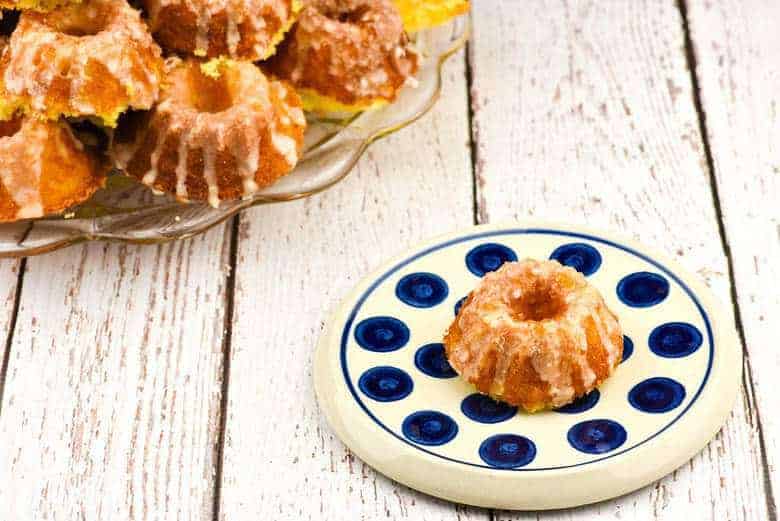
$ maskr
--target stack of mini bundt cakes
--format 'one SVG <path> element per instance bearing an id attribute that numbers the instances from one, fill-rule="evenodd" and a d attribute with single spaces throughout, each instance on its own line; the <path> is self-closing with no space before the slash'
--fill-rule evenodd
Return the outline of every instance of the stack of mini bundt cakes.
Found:
<path id="1" fill-rule="evenodd" d="M 58 213 L 89 198 L 104 182 L 112 165 L 157 191 L 170 194 L 182 201 L 205 201 L 216 207 L 223 201 L 249 197 L 294 169 L 302 154 L 306 120 L 303 109 L 319 112 L 356 112 L 395 100 L 401 88 L 413 83 L 419 60 L 408 39 L 403 20 L 414 20 L 414 30 L 463 12 L 452 7 L 468 0 L 429 0 L 417 3 L 421 14 L 415 18 L 412 3 L 395 0 L 137 0 L 140 11 L 124 0 L 0 0 L 3 16 L 0 23 L 0 73 L 0 223 Z M 82 142 L 74 129 L 87 125 L 104 130 L 110 139 Z"/>

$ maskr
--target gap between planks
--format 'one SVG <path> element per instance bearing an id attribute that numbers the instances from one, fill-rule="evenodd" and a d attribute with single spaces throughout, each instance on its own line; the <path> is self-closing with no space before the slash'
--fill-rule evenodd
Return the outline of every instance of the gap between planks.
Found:
<path id="1" fill-rule="evenodd" d="M 712 196 L 720 238 L 726 259 L 735 324 L 739 337 L 744 358 L 743 371 L 743 384 L 750 400 L 755 404 L 755 392 L 750 357 L 745 336 L 736 283 L 733 256 L 726 231 L 719 190 L 715 172 L 715 166 L 706 119 L 706 114 L 701 99 L 701 90 L 697 73 L 697 61 L 691 34 L 689 17 L 686 0 L 677 0 L 677 5 L 680 12 L 685 43 L 685 55 L 692 84 L 692 100 L 697 114 Z M 767 509 L 771 521 L 777 521 L 773 488 L 769 470 L 765 437 L 760 411 L 756 405 L 755 409 L 748 406 L 747 410 L 750 420 L 754 416 L 758 434 L 762 466 L 762 473 Z"/>
<path id="2" fill-rule="evenodd" d="M 229 270 L 226 283 L 226 307 L 224 321 L 224 335 L 222 348 L 223 364 L 223 370 L 221 386 L 221 398 L 219 414 L 219 426 L 217 435 L 212 514 L 213 521 L 218 521 L 220 516 L 222 486 L 224 466 L 224 452 L 227 423 L 232 344 L 233 333 L 232 328 L 234 312 L 235 291 L 239 234 L 240 214 L 232 218 L 230 232 Z"/>
<path id="3" fill-rule="evenodd" d="M 20 262 L 16 285 L 12 310 L 7 334 L 0 367 L 0 414 L 2 414 L 2 407 L 5 388 L 5 384 L 15 330 L 18 317 L 25 272 L 26 272 L 27 259 L 23 258 Z"/>

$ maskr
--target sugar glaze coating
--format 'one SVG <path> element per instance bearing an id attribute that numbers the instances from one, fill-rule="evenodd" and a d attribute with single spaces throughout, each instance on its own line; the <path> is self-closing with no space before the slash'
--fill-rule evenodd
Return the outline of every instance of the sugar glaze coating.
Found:
<path id="1" fill-rule="evenodd" d="M 524 260 L 504 264 L 499 270 L 486 274 L 479 285 L 469 296 L 446 333 L 444 341 L 449 362 L 456 371 L 479 391 L 499 400 L 522 407 L 529 412 L 566 405 L 595 388 L 611 374 L 621 360 L 623 343 L 622 331 L 616 317 L 607 307 L 601 295 L 580 273 L 555 261 Z"/>

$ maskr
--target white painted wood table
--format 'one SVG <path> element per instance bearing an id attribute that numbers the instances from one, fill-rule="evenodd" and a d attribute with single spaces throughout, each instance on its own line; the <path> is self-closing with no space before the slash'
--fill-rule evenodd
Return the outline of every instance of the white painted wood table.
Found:
<path id="1" fill-rule="evenodd" d="M 295 203 L 257 208 L 196 239 L 163 246 L 83 245 L 38 258 L 0 262 L 0 341 L 4 349 L 0 413 L 0 520 L 330 520 L 357 519 L 474 520 L 566 519 L 775 520 L 780 482 L 780 357 L 778 324 L 780 272 L 780 30 L 780 4 L 775 0 L 595 0 L 589 1 L 475 0 L 471 45 L 447 65 L 445 94 L 435 109 L 420 122 L 372 147 L 349 178 L 326 193 Z M 733 314 L 745 349 L 744 388 L 731 417 L 716 439 L 689 463 L 657 483 L 620 499 L 569 511 L 530 513 L 488 511 L 441 502 L 389 481 L 355 458 L 333 435 L 318 410 L 311 382 L 312 351 L 328 312 L 364 273 L 421 239 L 474 224 L 541 217 L 611 229 L 664 249 L 705 279 Z"/>

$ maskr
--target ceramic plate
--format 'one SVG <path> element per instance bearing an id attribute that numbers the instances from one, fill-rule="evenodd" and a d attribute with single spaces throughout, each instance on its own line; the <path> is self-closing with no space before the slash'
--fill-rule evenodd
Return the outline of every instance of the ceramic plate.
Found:
<path id="1" fill-rule="evenodd" d="M 718 308 L 709 290 L 672 260 L 633 242 L 604 233 L 557 225 L 518 225 L 502 227 L 479 227 L 421 245 L 389 263 L 362 281 L 331 319 L 317 349 L 314 378 L 320 404 L 335 432 L 359 457 L 384 474 L 417 490 L 453 501 L 485 507 L 516 509 L 550 509 L 581 505 L 625 494 L 664 476 L 691 458 L 714 436 L 732 408 L 740 384 L 741 350 L 732 324 Z M 623 362 L 601 388 L 563 409 L 530 415 L 482 396 L 453 373 L 443 354 L 442 338 L 460 303 L 485 274 L 506 261 L 525 258 L 553 258 L 584 272 L 619 318 L 625 334 Z"/>
<path id="2" fill-rule="evenodd" d="M 156 243 L 185 238 L 201 233 L 235 215 L 244 208 L 267 203 L 287 201 L 309 196 L 329 188 L 345 178 L 371 143 L 408 125 L 424 115 L 434 104 L 441 92 L 443 63 L 464 44 L 468 34 L 467 17 L 461 16 L 444 25 L 416 33 L 412 37 L 421 57 L 417 88 L 404 88 L 395 103 L 345 119 L 329 119 L 310 116 L 305 140 L 303 157 L 293 172 L 272 186 L 259 192 L 248 199 L 223 203 L 217 210 L 205 204 L 183 204 L 168 196 L 156 196 L 146 187 L 122 175 L 111 175 L 105 188 L 84 204 L 63 215 L 0 225 L 0 257 L 36 255 L 88 240 L 110 240 L 137 243 Z"/>

